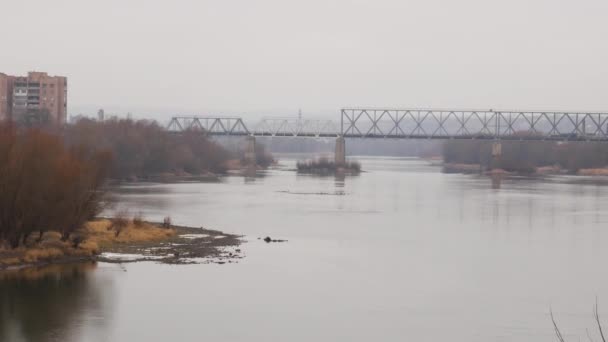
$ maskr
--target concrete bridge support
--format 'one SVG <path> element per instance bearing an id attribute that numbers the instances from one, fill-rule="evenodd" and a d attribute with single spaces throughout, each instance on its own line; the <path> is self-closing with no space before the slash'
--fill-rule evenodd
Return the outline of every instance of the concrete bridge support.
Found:
<path id="1" fill-rule="evenodd" d="M 500 141 L 496 141 L 492 143 L 491 159 L 490 164 L 490 169 L 495 169 L 500 167 L 500 163 L 502 155 L 502 145 Z"/>
<path id="2" fill-rule="evenodd" d="M 335 147 L 335 164 L 338 165 L 343 165 L 346 163 L 345 154 L 345 140 L 343 136 L 339 136 L 336 140 Z"/>
<path id="3" fill-rule="evenodd" d="M 255 169 L 257 163 L 256 160 L 256 146 L 255 137 L 253 136 L 247 136 L 246 138 L 246 142 L 244 158 L 245 164 L 246 167 L 249 168 L 253 167 Z"/>

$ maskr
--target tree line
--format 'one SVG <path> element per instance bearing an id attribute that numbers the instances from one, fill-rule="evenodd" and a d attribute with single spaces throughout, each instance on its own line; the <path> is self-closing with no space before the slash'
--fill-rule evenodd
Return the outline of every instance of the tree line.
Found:
<path id="1" fill-rule="evenodd" d="M 109 176 L 114 179 L 125 180 L 134 180 L 165 173 L 178 174 L 184 173 L 191 174 L 201 174 L 206 172 L 221 173 L 225 171 L 225 163 L 228 159 L 235 158 L 234 154 L 213 142 L 199 132 L 189 131 L 179 134 L 173 134 L 168 132 L 155 121 L 119 119 L 106 120 L 101 122 L 88 119 L 82 119 L 66 127 L 63 133 L 68 144 L 73 145 L 83 145 L 95 149 L 106 149 L 112 152 L 113 160 Z"/>
<path id="2" fill-rule="evenodd" d="M 542 141 L 502 141 L 502 155 L 493 166 L 509 171 L 527 173 L 533 173 L 537 167 L 550 166 L 557 166 L 574 173 L 581 169 L 590 168 L 601 168 L 608 165 L 608 144 L 596 142 L 564 142 Z M 456 163 L 489 165 L 491 159 L 492 141 L 482 140 L 453 140 L 445 143 L 443 150 L 443 158 L 445 163 Z"/>
<path id="3" fill-rule="evenodd" d="M 232 143 L 219 143 L 210 139 L 200 132 L 194 130 L 181 132 L 177 134 L 169 132 L 155 121 L 144 120 L 114 119 L 99 121 L 88 119 L 81 119 L 73 124 L 67 126 L 62 133 L 69 144 L 81 145 L 110 150 L 113 156 L 113 161 L 110 171 L 110 178 L 121 180 L 135 180 L 163 174 L 182 175 L 180 174 L 198 175 L 209 173 L 221 174 L 227 171 L 227 161 L 244 159 L 244 149 L 238 144 L 243 142 L 235 139 Z M 273 161 L 272 155 L 268 153 L 264 145 L 256 144 L 256 163 L 263 167 L 269 166 Z"/>
<path id="4" fill-rule="evenodd" d="M 104 185 L 108 179 L 125 180 L 145 179 L 149 176 L 163 174 L 189 174 L 198 175 L 210 172 L 219 173 L 226 171 L 226 161 L 241 158 L 239 151 L 231 151 L 210 140 L 199 132 L 194 131 L 172 134 L 153 121 L 139 121 L 115 119 L 101 122 L 83 119 L 63 127 L 52 127 L 44 125 L 26 125 L 19 123 L 0 122 L 0 248 L 3 243 L 14 249 L 25 242 L 32 234 L 39 233 L 38 240 L 47 230 L 60 232 L 64 241 L 68 240 L 72 234 L 101 212 L 105 203 Z M 259 165 L 267 166 L 272 159 L 261 145 L 255 149 Z"/>

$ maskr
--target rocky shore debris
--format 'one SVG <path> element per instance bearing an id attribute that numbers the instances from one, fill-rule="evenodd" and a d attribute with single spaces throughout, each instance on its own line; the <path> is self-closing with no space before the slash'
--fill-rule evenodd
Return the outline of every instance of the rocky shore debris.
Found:
<path id="1" fill-rule="evenodd" d="M 272 243 L 279 242 L 286 242 L 289 240 L 277 239 L 273 239 L 268 236 L 267 236 L 262 240 L 266 242 L 267 243 L 269 243 L 274 242 Z"/>
<path id="2" fill-rule="evenodd" d="M 95 259 L 99 261 L 115 262 L 153 261 L 168 264 L 201 264 L 212 263 L 221 264 L 237 262 L 238 259 L 242 259 L 241 249 L 237 248 L 242 243 L 241 236 L 234 235 L 208 229 L 195 228 L 176 226 L 170 226 L 177 232 L 174 236 L 166 240 L 149 243 L 139 243 L 114 245 L 106 248 L 106 252 L 112 252 L 119 256 L 123 254 L 133 254 L 139 256 L 130 260 L 125 260 L 119 257 L 111 259 L 105 257 L 108 253 L 103 253 Z"/>

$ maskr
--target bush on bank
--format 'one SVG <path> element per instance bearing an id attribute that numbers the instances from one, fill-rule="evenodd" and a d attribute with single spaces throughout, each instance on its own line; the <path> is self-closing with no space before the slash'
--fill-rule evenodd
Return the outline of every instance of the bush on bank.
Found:
<path id="1" fill-rule="evenodd" d="M 36 129 L 18 129 L 11 125 L 0 123 L 0 242 L 5 241 L 10 247 L 15 248 L 35 232 L 40 234 L 52 230 L 60 232 L 63 240 L 67 240 L 71 233 L 82 227 L 84 223 L 96 216 L 102 208 L 103 191 L 102 186 L 107 176 L 112 154 L 103 150 L 91 150 L 79 145 L 67 146 L 59 135 Z"/>

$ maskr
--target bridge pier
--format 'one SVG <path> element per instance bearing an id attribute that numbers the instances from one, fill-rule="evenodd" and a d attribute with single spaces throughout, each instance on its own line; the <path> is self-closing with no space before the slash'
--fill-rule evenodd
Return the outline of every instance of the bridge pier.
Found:
<path id="1" fill-rule="evenodd" d="M 492 144 L 490 168 L 491 169 L 499 168 L 502 154 L 502 146 L 501 141 L 494 141 Z"/>
<path id="2" fill-rule="evenodd" d="M 248 168 L 254 168 L 254 170 L 257 165 L 256 156 L 256 144 L 255 140 L 256 140 L 254 136 L 247 136 L 246 139 L 246 143 L 244 157 L 245 166 Z"/>
<path id="3" fill-rule="evenodd" d="M 336 140 L 335 147 L 335 164 L 338 165 L 343 165 L 346 163 L 345 154 L 345 140 L 343 136 L 339 136 Z"/>

